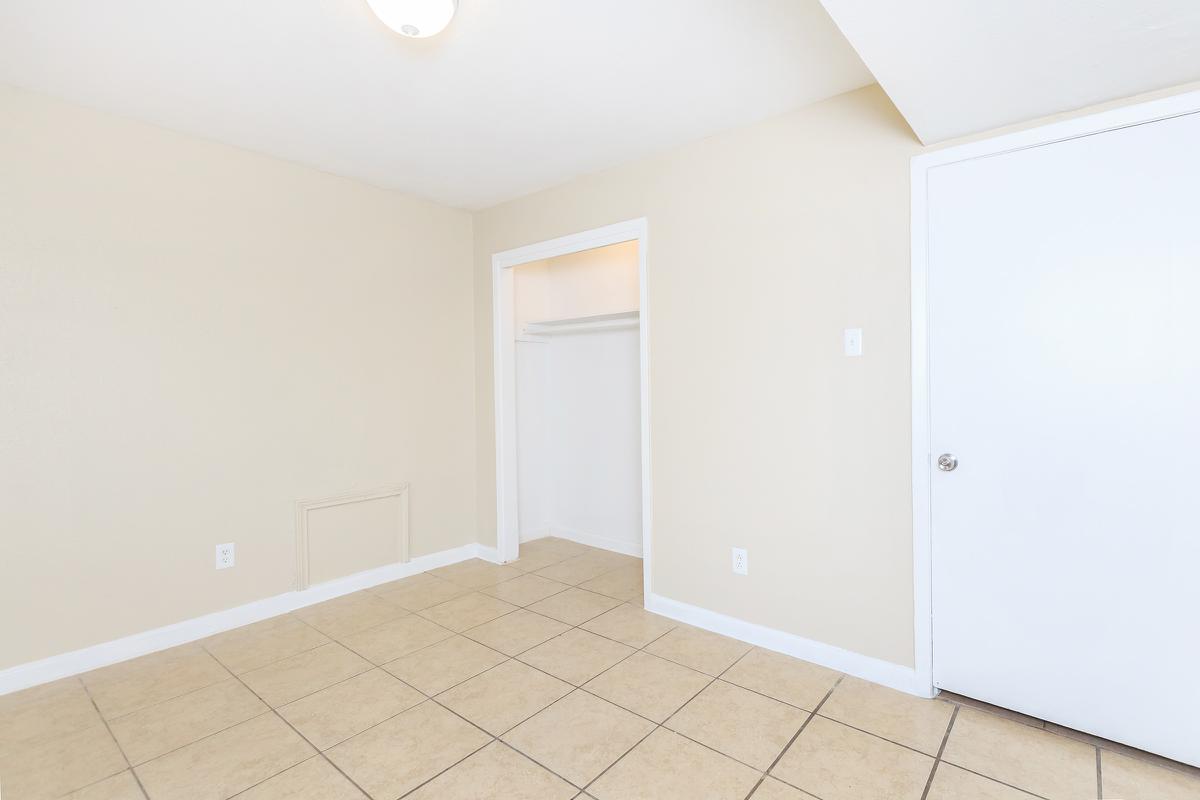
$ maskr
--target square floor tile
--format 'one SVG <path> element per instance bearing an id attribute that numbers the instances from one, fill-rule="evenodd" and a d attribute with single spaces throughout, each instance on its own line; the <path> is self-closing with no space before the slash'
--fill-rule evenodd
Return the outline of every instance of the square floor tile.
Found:
<path id="1" fill-rule="evenodd" d="M 821 708 L 822 715 L 936 757 L 947 730 L 955 707 L 951 704 L 937 699 L 923 699 L 852 677 L 846 676 Z"/>
<path id="2" fill-rule="evenodd" d="M 296 611 L 295 615 L 311 626 L 334 639 L 339 639 L 381 624 L 406 614 L 405 610 L 369 592 L 364 591 L 340 597 Z"/>
<path id="3" fill-rule="evenodd" d="M 229 679 L 110 721 L 110 728 L 131 764 L 137 765 L 257 716 L 267 710 L 267 706 L 237 679 Z"/>
<path id="4" fill-rule="evenodd" d="M 397 798 L 410 791 L 490 742 L 489 736 L 435 703 L 428 701 L 360 734 L 326 752 L 330 760 L 373 798 Z"/>
<path id="5" fill-rule="evenodd" d="M 671 729 L 764 772 L 783 751 L 808 717 L 809 713 L 739 687 L 716 680 L 663 724 Z"/>
<path id="6" fill-rule="evenodd" d="M 570 800 L 576 796 L 577 789 L 537 764 L 497 741 L 481 750 L 445 772 L 409 796 L 408 800 Z"/>
<path id="7" fill-rule="evenodd" d="M 331 639 L 296 617 L 286 615 L 266 620 L 213 636 L 202 643 L 207 651 L 233 673 L 240 674 L 328 643 Z"/>
<path id="8" fill-rule="evenodd" d="M 272 707 L 279 707 L 338 682 L 371 669 L 372 664 L 337 643 L 331 643 L 246 673 L 240 677 L 247 686 Z"/>
<path id="9" fill-rule="evenodd" d="M 430 574 L 461 585 L 476 590 L 503 582 L 521 576 L 523 572 L 507 565 L 500 565 L 478 559 L 472 559 L 432 570 Z"/>
<path id="10" fill-rule="evenodd" d="M 599 800 L 675 800 L 743 800 L 760 778 L 759 772 L 674 733 L 660 728 L 650 735 L 594 783 L 587 791 Z"/>
<path id="11" fill-rule="evenodd" d="M 504 655 L 460 635 L 455 635 L 446 640 L 384 665 L 384 669 L 428 695 L 433 696 L 483 672 L 507 660 Z"/>
<path id="12" fill-rule="evenodd" d="M 767 776 L 751 796 L 751 800 L 816 800 L 813 796 L 785 784 Z"/>
<path id="13" fill-rule="evenodd" d="M 617 567 L 606 560 L 594 558 L 590 553 L 572 557 L 537 571 L 535 574 L 566 584 L 575 585 L 583 583 L 613 570 Z"/>
<path id="14" fill-rule="evenodd" d="M 345 646 L 375 664 L 382 664 L 396 659 L 453 636 L 453 632 L 419 616 L 411 615 L 392 620 L 341 639 Z"/>
<path id="15" fill-rule="evenodd" d="M 557 537 L 545 537 L 519 544 L 521 558 L 528 554 L 543 554 L 548 553 L 559 554 L 566 558 L 591 552 L 594 548 L 570 540 Z"/>
<path id="16" fill-rule="evenodd" d="M 572 686 L 517 661 L 508 661 L 437 696 L 439 702 L 495 736 L 500 735 L 570 692 Z"/>
<path id="17" fill-rule="evenodd" d="M 377 669 L 356 676 L 310 695 L 280 708 L 279 713 L 311 743 L 321 750 L 327 749 L 369 728 L 426 700 L 423 695 L 383 670 Z"/>
<path id="18" fill-rule="evenodd" d="M 22 743 L 0 754 L 0 773 L 4 798 L 23 800 L 27 798 L 54 798 L 97 782 L 125 770 L 128 766 L 115 741 L 100 721 L 95 725 L 56 737 Z"/>
<path id="19" fill-rule="evenodd" d="M 459 633 L 516 610 L 519 607 L 476 591 L 458 598 L 433 606 L 418 613 L 436 623 Z"/>
<path id="20" fill-rule="evenodd" d="M 676 627 L 677 623 L 666 618 L 626 604 L 623 604 L 579 626 L 584 629 L 636 648 L 643 647 Z"/>
<path id="21" fill-rule="evenodd" d="M 580 625 L 622 604 L 616 599 L 575 587 L 571 587 L 567 590 L 530 605 L 528 609 L 571 625 Z"/>
<path id="22" fill-rule="evenodd" d="M 273 713 L 268 712 L 253 719 L 136 767 L 135 771 L 151 800 L 208 800 L 228 798 L 312 756 L 315 752 L 301 737 Z"/>
<path id="23" fill-rule="evenodd" d="M 435 577 L 427 573 L 421 574 L 375 588 L 371 591 L 386 601 L 413 612 L 420 611 L 471 592 L 471 589 L 449 581 Z"/>
<path id="24" fill-rule="evenodd" d="M 100 724 L 101 719 L 79 678 L 69 678 L 0 697 L 0 753 L 19 743 L 54 738 Z"/>
<path id="25" fill-rule="evenodd" d="M 571 630 L 521 654 L 520 660 L 576 686 L 582 685 L 635 652 L 631 647 L 576 628 Z"/>
<path id="26" fill-rule="evenodd" d="M 840 677 L 840 673 L 785 655 L 756 648 L 742 658 L 720 677 L 726 681 L 810 711 L 816 708 L 835 685 Z"/>
<path id="27" fill-rule="evenodd" d="M 528 552 L 528 545 L 522 544 L 520 550 L 520 556 L 517 561 L 510 562 L 509 566 L 528 573 L 536 571 L 560 562 L 575 554 L 546 551 L 532 553 Z"/>
<path id="28" fill-rule="evenodd" d="M 642 568 L 643 561 L 640 557 L 632 556 L 605 549 L 592 548 L 582 555 L 591 562 L 605 566 L 608 571 L 629 567 Z"/>
<path id="29" fill-rule="evenodd" d="M 482 592 L 519 606 L 526 606 L 568 589 L 568 585 L 532 574 L 524 574 L 519 577 L 482 589 Z"/>
<path id="30" fill-rule="evenodd" d="M 366 800 L 366 796 L 323 757 L 315 756 L 255 786 L 238 796 L 238 800 Z"/>
<path id="31" fill-rule="evenodd" d="M 642 564 L 638 564 L 622 567 L 594 578 L 581 584 L 580 588 L 591 591 L 625 601 L 630 600 L 642 594 L 644 586 L 644 574 Z"/>
<path id="32" fill-rule="evenodd" d="M 658 722 L 662 722 L 696 695 L 712 681 L 712 677 L 643 652 L 637 652 L 586 684 L 585 689 L 626 709 Z"/>
<path id="33" fill-rule="evenodd" d="M 1035 796 L 959 768 L 951 764 L 941 762 L 938 766 L 926 800 L 1035 800 Z"/>
<path id="34" fill-rule="evenodd" d="M 514 656 L 540 644 L 568 630 L 570 626 L 533 612 L 521 609 L 465 631 L 463 635 L 510 656 Z"/>
<path id="35" fill-rule="evenodd" d="M 826 800 L 920 800 L 934 764 L 934 759 L 898 745 L 820 717 L 813 718 L 771 772 L 775 777 Z"/>
<path id="36" fill-rule="evenodd" d="M 1101 751 L 1101 760 L 1104 794 L 1105 798 L 1120 798 L 1124 800 L 1195 800 L 1200 797 L 1200 778 L 1195 774 L 1185 774 L 1109 751 Z"/>
<path id="37" fill-rule="evenodd" d="M 644 648 L 648 652 L 713 676 L 720 675 L 751 649 L 751 645 L 731 638 L 690 626 L 681 625 Z"/>
<path id="38" fill-rule="evenodd" d="M 1096 787 L 1095 748 L 1070 738 L 1060 736 L 991 714 L 967 708 L 960 708 L 943 753 L 943 760 L 1010 785 L 1053 800 L 1067 800 L 1094 794 Z"/>
<path id="39" fill-rule="evenodd" d="M 578 689 L 505 734 L 504 741 L 578 786 L 587 785 L 655 728 L 654 723 Z"/>
<path id="40" fill-rule="evenodd" d="M 199 646 L 185 645 L 99 669 L 80 676 L 100 711 L 107 719 L 112 719 L 230 678 L 230 672 Z"/>
<path id="41" fill-rule="evenodd" d="M 73 792 L 65 796 L 64 800 L 145 800 L 145 797 L 132 772 L 127 770 L 123 772 Z"/>

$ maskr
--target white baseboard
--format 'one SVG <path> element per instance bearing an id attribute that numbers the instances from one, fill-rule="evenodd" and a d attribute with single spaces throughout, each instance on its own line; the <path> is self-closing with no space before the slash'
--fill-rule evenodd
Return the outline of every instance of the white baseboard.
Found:
<path id="1" fill-rule="evenodd" d="M 497 548 L 480 544 L 476 544 L 474 553 L 471 557 L 477 558 L 498 564 L 503 563 L 500 558 L 499 553 Z"/>
<path id="2" fill-rule="evenodd" d="M 742 620 L 651 593 L 646 596 L 645 605 L 646 610 L 707 630 L 788 655 L 916 696 L 930 697 L 928 683 L 922 685 L 914 669 L 850 651 L 831 645 Z"/>
<path id="3" fill-rule="evenodd" d="M 532 531 L 521 531 L 519 542 L 522 544 L 555 535 L 554 530 L 550 528 L 544 528 Z"/>
<path id="4" fill-rule="evenodd" d="M 639 558 L 643 556 L 642 542 L 630 542 L 559 527 L 552 529 L 551 535 L 578 543 Z"/>
<path id="5" fill-rule="evenodd" d="M 197 640 L 344 595 L 439 567 L 478 557 L 496 561 L 496 549 L 472 543 L 457 548 L 414 558 L 409 562 L 388 565 L 313 586 L 304 590 L 289 592 L 129 636 L 13 667 L 0 671 L 0 695 L 52 681 Z"/>

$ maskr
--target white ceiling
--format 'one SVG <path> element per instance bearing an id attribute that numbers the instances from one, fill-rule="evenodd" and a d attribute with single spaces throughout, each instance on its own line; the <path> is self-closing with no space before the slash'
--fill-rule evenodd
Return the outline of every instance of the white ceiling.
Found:
<path id="1" fill-rule="evenodd" d="M 823 0 L 824 5 L 922 141 L 930 143 L 1200 79 L 1200 0 L 906 0 L 897 3 L 874 0 Z"/>
<path id="2" fill-rule="evenodd" d="M 446 32 L 429 40 L 407 40 L 383 27 L 361 0 L 4 0 L 0 5 L 0 81 L 466 208 L 480 208 L 673 145 L 770 116 L 874 82 L 817 0 L 461 0 L 459 14 Z"/>

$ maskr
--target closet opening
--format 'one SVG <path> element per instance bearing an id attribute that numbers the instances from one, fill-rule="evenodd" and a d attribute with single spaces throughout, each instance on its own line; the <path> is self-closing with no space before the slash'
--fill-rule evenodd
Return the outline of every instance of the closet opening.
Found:
<path id="1" fill-rule="evenodd" d="M 518 560 L 522 544 L 552 536 L 643 560 L 642 592 L 650 592 L 650 467 L 645 220 L 634 220 L 493 255 L 493 288 L 497 477 L 497 555 L 502 562 Z"/>

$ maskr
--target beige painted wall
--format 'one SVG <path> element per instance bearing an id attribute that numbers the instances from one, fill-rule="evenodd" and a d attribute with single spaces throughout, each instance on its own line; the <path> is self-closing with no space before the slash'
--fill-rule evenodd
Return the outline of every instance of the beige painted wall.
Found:
<path id="1" fill-rule="evenodd" d="M 648 272 L 653 501 L 653 590 L 660 595 L 904 665 L 913 665 L 909 389 L 909 159 L 920 149 L 907 126 L 880 90 L 872 87 L 509 203 L 475 215 L 475 276 L 478 508 L 482 542 L 494 543 L 495 503 L 490 256 L 495 252 L 639 216 L 649 220 Z M 863 327 L 866 356 L 849 360 L 841 354 L 843 328 Z M 749 548 L 750 576 L 730 574 L 730 546 Z"/>
<path id="2" fill-rule="evenodd" d="M 414 556 L 495 537 L 490 258 L 493 252 L 639 216 L 648 216 L 654 505 L 654 589 L 662 595 L 905 665 L 912 665 L 908 333 L 908 159 L 920 148 L 884 94 L 875 86 L 499 206 L 471 216 L 301 167 L 0 87 L 0 633 L 0 669 L 289 590 L 293 575 L 293 502 L 410 480 Z M 327 576 L 385 559 L 393 520 L 386 502 L 314 521 Z M 841 356 L 841 329 L 865 328 L 865 358 Z M 237 568 L 215 572 L 212 547 L 227 540 L 238 545 Z M 730 545 L 749 548 L 751 575 L 734 579 L 727 566 Z M 1106 108 L 1195 88 L 1195 84 L 1110 104 Z M 361 525 L 341 546 L 335 536 L 347 524 Z"/>
<path id="3" fill-rule="evenodd" d="M 0 669 L 287 591 L 294 580 L 294 501 L 409 481 L 414 556 L 475 541 L 475 468 L 470 215 L 301 167 L 0 87 L 0 593 Z M 237 544 L 237 567 L 214 571 L 214 545 L 231 540 Z"/>

